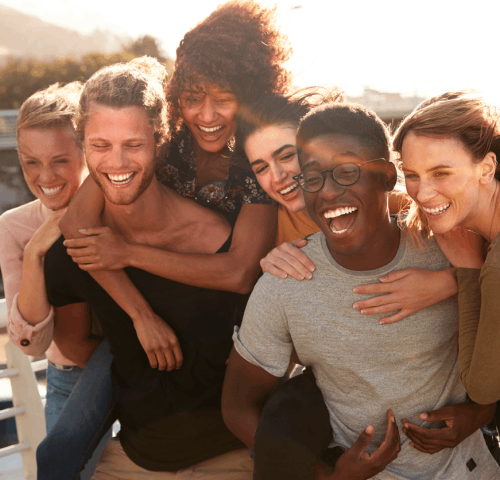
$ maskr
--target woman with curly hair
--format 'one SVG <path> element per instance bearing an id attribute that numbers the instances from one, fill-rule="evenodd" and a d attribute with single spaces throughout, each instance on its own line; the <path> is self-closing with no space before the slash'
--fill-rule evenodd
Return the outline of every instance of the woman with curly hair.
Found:
<path id="1" fill-rule="evenodd" d="M 166 155 L 158 162 L 157 175 L 161 181 L 181 194 L 223 214 L 234 227 L 232 246 L 228 252 L 214 255 L 182 254 L 127 242 L 106 227 L 80 228 L 99 224 L 99 213 L 102 209 L 102 195 L 97 186 L 89 179 L 77 193 L 68 218 L 60 226 L 67 239 L 68 252 L 81 268 L 92 273 L 137 324 L 153 314 L 146 302 L 137 295 L 125 277 L 109 271 L 133 266 L 170 279 L 198 287 L 225 290 L 246 294 L 250 292 L 260 272 L 259 261 L 273 245 L 276 220 L 276 209 L 271 200 L 258 185 L 241 148 L 235 140 L 236 116 L 239 109 L 265 94 L 285 91 L 288 81 L 288 73 L 283 66 L 291 52 L 285 37 L 280 34 L 274 23 L 275 10 L 265 9 L 253 2 L 231 1 L 219 7 L 206 19 L 186 34 L 178 47 L 174 73 L 166 85 L 168 108 L 169 138 L 165 147 Z M 145 332 L 141 342 L 149 356 L 152 367 L 163 369 L 179 368 L 182 360 L 166 337 L 162 334 Z"/>

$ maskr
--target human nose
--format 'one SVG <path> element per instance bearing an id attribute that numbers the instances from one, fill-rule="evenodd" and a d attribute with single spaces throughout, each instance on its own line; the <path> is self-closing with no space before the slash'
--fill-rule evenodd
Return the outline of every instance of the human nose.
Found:
<path id="1" fill-rule="evenodd" d="M 344 192 L 346 187 L 340 184 L 334 180 L 332 170 L 327 170 L 329 171 L 323 172 L 323 177 L 324 181 L 322 189 L 320 190 L 320 194 L 325 197 L 334 197 Z"/>
<path id="2" fill-rule="evenodd" d="M 213 122 L 217 116 L 217 112 L 214 103 L 208 96 L 203 102 L 200 108 L 198 115 L 199 119 L 203 122 L 209 124 Z"/>
<path id="3" fill-rule="evenodd" d="M 286 178 L 287 174 L 286 172 L 281 166 L 277 165 L 273 165 L 272 167 L 271 165 L 271 173 L 273 182 L 278 183 L 282 181 Z"/>
<path id="4" fill-rule="evenodd" d="M 128 155 L 125 149 L 117 147 L 112 150 L 111 155 L 109 161 L 109 166 L 116 169 L 116 170 L 120 170 L 128 166 L 130 162 L 129 161 Z"/>
<path id="5" fill-rule="evenodd" d="M 419 179 L 414 197 L 418 202 L 423 203 L 427 202 L 433 198 L 435 194 L 432 183 L 428 180 L 424 179 Z"/>
<path id="6" fill-rule="evenodd" d="M 43 166 L 40 172 L 39 179 L 41 182 L 48 183 L 54 180 L 56 176 L 56 173 L 52 165 L 47 165 Z"/>

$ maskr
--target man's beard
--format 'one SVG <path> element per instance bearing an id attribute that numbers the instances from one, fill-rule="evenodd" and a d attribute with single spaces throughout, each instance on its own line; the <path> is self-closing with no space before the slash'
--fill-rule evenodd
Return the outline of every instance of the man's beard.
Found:
<path id="1" fill-rule="evenodd" d="M 112 198 L 112 196 L 108 194 L 107 188 L 103 184 L 99 176 L 92 166 L 87 162 L 89 173 L 93 180 L 99 187 L 108 201 L 115 205 L 129 205 L 135 202 L 149 186 L 155 174 L 155 167 L 156 161 L 152 161 L 148 169 L 143 171 L 141 181 L 134 195 L 129 198 L 118 198 Z M 112 188 L 111 181 L 110 183 Z"/>

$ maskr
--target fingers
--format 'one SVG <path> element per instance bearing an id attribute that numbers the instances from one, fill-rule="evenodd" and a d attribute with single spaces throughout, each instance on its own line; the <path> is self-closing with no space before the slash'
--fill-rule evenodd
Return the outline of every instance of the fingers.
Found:
<path id="1" fill-rule="evenodd" d="M 79 229 L 79 232 L 85 235 L 98 235 L 106 233 L 111 232 L 110 228 L 106 226 L 99 226 L 97 227 L 89 227 L 81 229 Z"/>
<path id="2" fill-rule="evenodd" d="M 399 430 L 392 410 L 387 411 L 387 418 L 388 424 L 385 438 L 380 447 L 372 456 L 373 457 L 386 465 L 395 459 L 400 451 L 401 450 Z"/>
<path id="3" fill-rule="evenodd" d="M 156 356 L 154 353 L 155 352 L 146 352 L 150 364 L 152 368 L 157 368 L 158 366 L 158 364 Z"/>
<path id="4" fill-rule="evenodd" d="M 370 284 L 358 286 L 353 289 L 353 292 L 359 294 L 368 294 L 391 293 L 391 286 L 385 284 L 379 283 Z"/>
<path id="5" fill-rule="evenodd" d="M 379 323 L 382 324 L 389 324 L 397 322 L 407 317 L 411 314 L 414 313 L 414 310 L 406 309 L 401 309 L 401 310 L 393 315 L 380 319 Z"/>
<path id="6" fill-rule="evenodd" d="M 300 262 L 297 258 L 285 252 L 280 252 L 280 256 L 272 255 L 272 253 L 266 257 L 261 262 L 262 268 L 271 273 L 269 270 L 269 264 L 283 272 L 287 275 L 291 276 L 297 280 L 302 280 L 305 278 L 309 279 L 312 278 L 312 274 L 305 265 Z"/>
<path id="7" fill-rule="evenodd" d="M 308 243 L 306 239 L 297 239 L 291 242 L 294 246 L 298 248 L 302 248 L 308 244 L 306 243 Z"/>
<path id="8" fill-rule="evenodd" d="M 401 279 L 411 274 L 413 269 L 409 268 L 405 269 L 391 272 L 388 274 L 380 278 L 380 282 L 385 283 L 390 283 Z"/>
<path id="9" fill-rule="evenodd" d="M 79 248 L 88 247 L 95 244 L 96 243 L 94 238 L 90 237 L 82 237 L 84 238 L 67 239 L 63 242 L 64 246 L 71 248 Z"/>
<path id="10" fill-rule="evenodd" d="M 378 306 L 374 306 L 367 308 L 362 308 L 360 312 L 361 314 L 366 315 L 385 313 L 392 312 L 401 308 L 401 305 L 398 303 L 389 303 Z M 359 310 L 359 304 L 357 301 L 352 307 Z M 380 298 L 379 296 L 375 298 Z"/>
<path id="11" fill-rule="evenodd" d="M 439 429 L 434 429 L 418 426 L 404 419 L 403 420 L 403 431 L 411 441 L 411 445 L 421 451 L 428 453 L 435 453 L 444 448 L 451 448 L 455 446 L 454 434 L 453 430 L 449 428 Z"/>
<path id="12" fill-rule="evenodd" d="M 358 458 L 362 455 L 365 450 L 370 443 L 373 437 L 374 433 L 374 427 L 370 424 L 360 435 L 356 441 L 349 450 Z"/>

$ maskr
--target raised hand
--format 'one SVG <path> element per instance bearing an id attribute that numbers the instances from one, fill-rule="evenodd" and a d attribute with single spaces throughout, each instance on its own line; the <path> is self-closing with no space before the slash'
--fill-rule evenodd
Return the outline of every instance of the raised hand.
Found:
<path id="1" fill-rule="evenodd" d="M 29 252 L 40 258 L 45 256 L 46 253 L 54 243 L 61 235 L 61 232 L 59 228 L 59 222 L 66 210 L 66 208 L 55 211 L 48 216 L 43 223 L 37 230 L 28 243 L 25 248 L 25 253 Z"/>
<path id="2" fill-rule="evenodd" d="M 307 240 L 303 239 L 299 239 L 291 242 L 286 242 L 271 250 L 260 262 L 262 270 L 280 278 L 285 278 L 289 275 L 297 280 L 312 279 L 312 273 L 315 268 L 311 260 L 299 249 L 307 245 Z"/>

